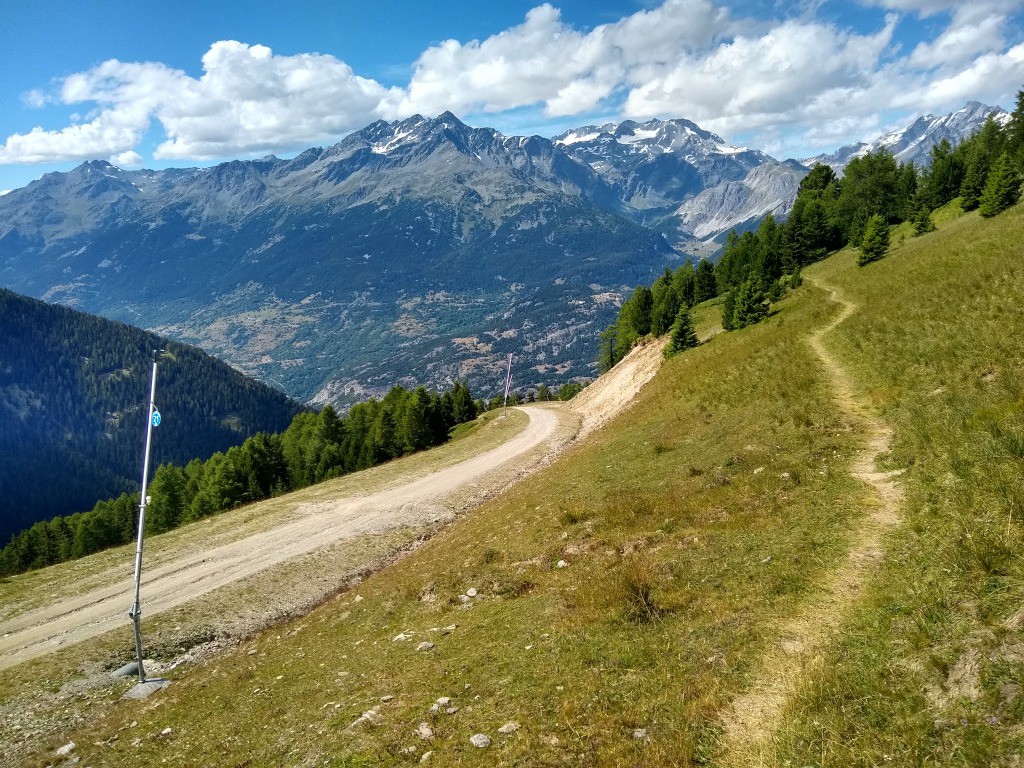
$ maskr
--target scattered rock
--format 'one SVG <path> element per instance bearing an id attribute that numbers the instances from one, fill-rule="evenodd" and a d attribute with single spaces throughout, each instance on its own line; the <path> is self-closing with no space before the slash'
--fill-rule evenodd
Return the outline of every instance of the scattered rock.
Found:
<path id="1" fill-rule="evenodd" d="M 461 594 L 459 597 L 460 602 L 464 604 L 468 603 L 469 602 L 471 598 L 466 594 Z"/>
<path id="2" fill-rule="evenodd" d="M 436 703 L 440 706 L 446 707 L 450 705 L 452 700 L 447 696 L 443 696 L 436 699 Z"/>
<path id="3" fill-rule="evenodd" d="M 560 569 L 562 568 L 566 568 L 569 564 L 564 560 L 560 560 L 556 563 L 556 567 Z"/>
<path id="4" fill-rule="evenodd" d="M 405 631 L 393 637 L 392 642 L 403 642 L 411 639 L 413 635 L 411 631 Z"/>
<path id="5" fill-rule="evenodd" d="M 453 632 L 457 629 L 457 624 L 452 624 L 441 629 L 440 631 L 442 635 L 447 635 Z"/>
<path id="6" fill-rule="evenodd" d="M 636 728 L 633 734 L 633 738 L 636 740 L 649 740 L 648 730 L 645 728 Z"/>
<path id="7" fill-rule="evenodd" d="M 520 728 L 520 724 L 515 721 L 511 721 L 498 728 L 498 733 L 505 735 L 510 734 L 517 732 Z"/>
<path id="8" fill-rule="evenodd" d="M 356 595 L 353 602 L 357 603 L 362 602 L 364 598 L 360 595 Z"/>
<path id="9" fill-rule="evenodd" d="M 765 467 L 761 466 L 761 467 L 756 468 L 753 470 L 753 474 L 757 475 L 764 471 Z"/>
<path id="10" fill-rule="evenodd" d="M 376 721 L 379 713 L 379 707 L 373 707 L 373 708 L 365 712 L 348 727 L 349 730 L 353 729 L 365 723 L 372 723 Z"/>
<path id="11" fill-rule="evenodd" d="M 430 706 L 429 711 L 431 714 L 435 714 L 439 712 L 440 710 L 440 706 L 436 703 L 434 703 Z"/>
<path id="12" fill-rule="evenodd" d="M 429 651 L 435 649 L 435 644 L 428 641 L 424 641 L 417 645 L 416 650 L 421 652 L 424 651 Z"/>
<path id="13" fill-rule="evenodd" d="M 490 747 L 491 741 L 490 737 L 485 734 L 477 733 L 470 738 L 470 741 L 475 747 L 482 748 Z"/>
<path id="14" fill-rule="evenodd" d="M 788 472 L 782 472 L 779 476 L 784 479 L 789 479 L 792 475 Z"/>
<path id="15" fill-rule="evenodd" d="M 388 703 L 394 700 L 394 695 L 386 695 L 381 697 L 380 701 L 384 703 Z"/>
<path id="16" fill-rule="evenodd" d="M 447 715 L 452 715 L 456 714 L 459 710 L 460 708 L 457 706 L 450 706 L 445 710 Z"/>
<path id="17" fill-rule="evenodd" d="M 420 763 L 425 763 L 429 762 L 432 757 L 433 753 L 432 751 L 427 751 L 422 755 L 420 759 Z"/>
<path id="18" fill-rule="evenodd" d="M 428 740 L 433 738 L 433 732 L 427 722 L 421 722 L 415 731 L 416 735 L 423 740 Z"/>
<path id="19" fill-rule="evenodd" d="M 69 742 L 55 751 L 58 756 L 64 756 L 69 754 L 76 746 L 75 742 Z"/>
<path id="20" fill-rule="evenodd" d="M 470 598 L 474 598 L 476 597 L 478 593 L 476 589 L 474 588 L 470 588 L 468 589 L 467 589 L 465 594 Z"/>
<path id="21" fill-rule="evenodd" d="M 172 728 L 168 727 L 166 727 L 161 731 L 160 735 L 162 736 L 166 736 L 171 734 L 172 732 Z"/>
<path id="22" fill-rule="evenodd" d="M 414 754 L 418 751 L 418 747 L 411 745 L 412 746 L 407 746 L 401 749 L 400 753 L 404 755 L 410 755 Z"/>

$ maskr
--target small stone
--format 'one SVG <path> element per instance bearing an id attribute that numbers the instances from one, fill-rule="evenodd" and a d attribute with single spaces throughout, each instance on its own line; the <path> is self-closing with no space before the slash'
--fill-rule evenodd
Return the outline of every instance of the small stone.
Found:
<path id="1" fill-rule="evenodd" d="M 533 649 L 534 645 L 533 644 L 529 644 L 525 646 L 525 650 L 527 650 L 528 651 Z"/>
<path id="2" fill-rule="evenodd" d="M 419 763 L 425 763 L 429 762 L 432 757 L 433 753 L 432 751 L 426 751 L 421 757 Z"/>
<path id="3" fill-rule="evenodd" d="M 452 624 L 441 629 L 440 631 L 442 635 L 447 635 L 453 632 L 457 629 L 457 624 Z"/>
<path id="4" fill-rule="evenodd" d="M 424 740 L 428 740 L 433 738 L 433 732 L 427 722 L 421 722 L 415 732 L 418 737 Z"/>
<path id="5" fill-rule="evenodd" d="M 380 701 L 384 703 L 388 703 L 394 700 L 394 695 L 386 695 L 381 697 Z"/>
<path id="6" fill-rule="evenodd" d="M 510 734 L 517 732 L 520 728 L 520 724 L 515 721 L 510 721 L 502 726 L 498 729 L 498 733 L 505 735 Z"/>
<path id="7" fill-rule="evenodd" d="M 784 479 L 789 479 L 791 476 L 789 472 L 782 472 L 779 476 Z"/>
<path id="8" fill-rule="evenodd" d="M 418 747 L 413 745 L 404 747 L 400 750 L 401 754 L 406 755 L 410 755 L 414 754 L 418 751 Z"/>
<path id="9" fill-rule="evenodd" d="M 360 595 L 356 595 L 353 602 L 357 603 L 362 602 L 364 598 Z"/>
<path id="10" fill-rule="evenodd" d="M 460 602 L 464 604 L 468 603 L 469 602 L 471 598 L 467 595 L 462 593 L 459 597 Z"/>
<path id="11" fill-rule="evenodd" d="M 447 696 L 443 696 L 436 699 L 436 703 L 440 706 L 449 706 L 451 703 L 451 698 Z"/>
<path id="12" fill-rule="evenodd" d="M 459 710 L 460 708 L 457 706 L 450 706 L 445 710 L 447 715 L 452 715 L 456 714 Z"/>
<path id="13" fill-rule="evenodd" d="M 635 740 L 646 740 L 649 738 L 647 728 L 637 728 L 632 735 Z"/>
<path id="14" fill-rule="evenodd" d="M 476 597 L 478 593 L 476 589 L 474 588 L 470 588 L 468 589 L 467 589 L 465 594 L 470 598 L 472 598 Z"/>
<path id="15" fill-rule="evenodd" d="M 765 467 L 761 466 L 761 467 L 756 468 L 753 470 L 753 474 L 757 475 L 764 471 Z"/>
<path id="16" fill-rule="evenodd" d="M 70 753 L 76 746 L 75 742 L 69 742 L 55 751 L 58 756 L 64 756 Z"/>
<path id="17" fill-rule="evenodd" d="M 440 706 L 436 703 L 434 703 L 430 706 L 429 711 L 431 714 L 435 714 L 439 712 L 440 710 Z"/>
<path id="18" fill-rule="evenodd" d="M 256 648 L 252 648 L 254 649 L 251 649 L 247 652 L 249 656 L 255 655 L 259 652 Z"/>
<path id="19" fill-rule="evenodd" d="M 428 641 L 424 641 L 417 645 L 416 650 L 421 652 L 424 651 L 429 651 L 435 649 L 435 644 Z"/>
<path id="20" fill-rule="evenodd" d="M 491 742 L 490 737 L 485 734 L 478 733 L 469 738 L 474 747 L 483 748 L 490 746 Z"/>
<path id="21" fill-rule="evenodd" d="M 565 568 L 569 565 L 568 564 L 565 560 L 560 560 L 556 563 L 556 567 L 560 569 Z"/>
<path id="22" fill-rule="evenodd" d="M 405 631 L 393 637 L 392 642 L 403 642 L 408 640 L 414 635 L 409 631 Z"/>

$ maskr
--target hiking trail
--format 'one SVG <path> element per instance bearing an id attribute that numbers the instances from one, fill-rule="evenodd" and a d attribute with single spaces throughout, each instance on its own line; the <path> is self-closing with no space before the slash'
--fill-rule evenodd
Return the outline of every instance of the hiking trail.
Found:
<path id="1" fill-rule="evenodd" d="M 903 494 L 894 479 L 902 470 L 882 472 L 875 468 L 876 460 L 891 449 L 892 429 L 872 413 L 866 401 L 856 394 L 850 375 L 823 343 L 824 337 L 853 314 L 858 308 L 839 294 L 838 289 L 819 280 L 811 280 L 814 284 L 830 293 L 830 299 L 841 306 L 841 311 L 832 321 L 811 334 L 807 342 L 820 361 L 833 388 L 835 403 L 865 437 L 865 444 L 854 458 L 849 474 L 864 483 L 871 496 L 861 502 L 867 508 L 850 543 L 850 548 L 838 567 L 825 578 L 809 601 L 781 627 L 779 643 L 768 651 L 760 664 L 760 671 L 744 692 L 735 699 L 723 715 L 724 732 L 720 756 L 722 765 L 766 765 L 771 763 L 774 735 L 780 725 L 786 701 L 795 693 L 803 679 L 821 664 L 823 648 L 835 635 L 884 555 L 883 535 L 899 523 Z"/>

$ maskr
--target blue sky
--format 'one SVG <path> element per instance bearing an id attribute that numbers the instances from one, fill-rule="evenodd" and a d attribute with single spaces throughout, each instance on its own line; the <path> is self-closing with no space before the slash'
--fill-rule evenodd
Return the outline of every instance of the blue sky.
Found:
<path id="1" fill-rule="evenodd" d="M 87 159 L 105 159 L 127 168 L 185 166 L 274 153 L 286 156 L 310 146 L 328 144 L 376 119 L 393 120 L 451 110 L 472 125 L 488 125 L 507 133 L 553 135 L 567 128 L 610 120 L 686 117 L 736 143 L 757 147 L 780 157 L 805 157 L 903 125 L 922 113 L 946 113 L 973 99 L 1010 108 L 1024 81 L 1024 0 L 864 0 L 860 2 L 736 0 L 595 0 L 560 2 L 397 1 L 187 2 L 172 4 L 135 0 L 53 0 L 47 3 L 0 0 L 0 191 L 21 186 L 48 171 L 67 169 Z"/>

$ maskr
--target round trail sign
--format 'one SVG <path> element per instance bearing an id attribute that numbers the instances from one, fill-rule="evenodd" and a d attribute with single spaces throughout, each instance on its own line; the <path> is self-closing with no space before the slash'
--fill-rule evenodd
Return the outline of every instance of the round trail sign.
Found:
<path id="1" fill-rule="evenodd" d="M 162 418 L 158 410 L 154 410 L 152 416 L 152 426 L 156 427 L 160 426 Z"/>

